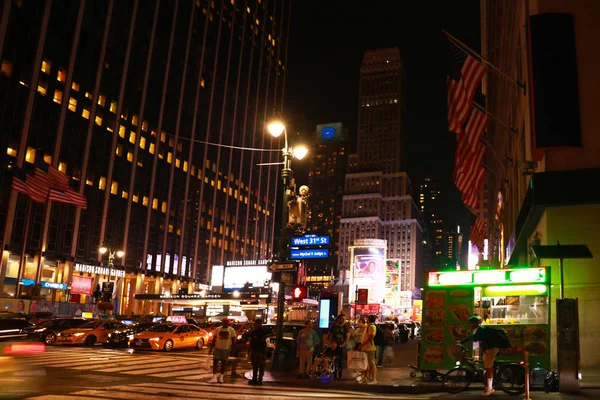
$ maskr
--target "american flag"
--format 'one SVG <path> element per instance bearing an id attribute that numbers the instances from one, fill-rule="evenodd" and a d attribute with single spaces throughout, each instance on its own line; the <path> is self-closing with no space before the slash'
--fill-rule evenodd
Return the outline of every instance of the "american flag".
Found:
<path id="1" fill-rule="evenodd" d="M 16 166 L 12 166 L 13 177 L 11 187 L 19 193 L 29 196 L 29 191 L 26 182 L 26 173 L 21 169 Z"/>
<path id="2" fill-rule="evenodd" d="M 48 169 L 48 176 L 51 182 L 53 188 L 56 188 L 61 190 L 65 190 L 70 189 L 69 184 L 69 178 L 57 168 L 49 164 Z"/>
<path id="3" fill-rule="evenodd" d="M 484 158 L 487 152 L 487 147 L 482 143 L 480 142 L 475 145 L 475 150 L 471 153 L 469 155 L 462 166 L 458 171 L 455 178 L 455 183 L 458 189 L 463 193 L 468 193 L 474 185 L 475 186 L 477 175 L 481 167 Z"/>
<path id="4" fill-rule="evenodd" d="M 46 203 L 47 199 L 51 186 L 50 181 L 46 173 L 40 168 L 36 167 L 33 174 L 27 175 L 26 182 L 27 187 L 31 198 L 34 202 L 42 204 Z"/>
<path id="5" fill-rule="evenodd" d="M 466 53 L 449 40 L 449 61 L 447 81 L 447 117 L 449 130 L 458 134 L 467 118 L 472 105 L 474 95 L 476 89 L 488 68 Z"/>
<path id="6" fill-rule="evenodd" d="M 63 173 L 55 167 L 39 160 L 36 165 L 34 176 L 37 176 L 37 181 L 42 183 L 42 187 L 43 189 L 47 188 L 44 200 L 45 202 L 46 196 L 48 200 L 60 203 L 71 204 L 86 209 L 87 207 L 87 202 L 86 197 L 71 189 L 69 185 L 69 178 Z"/>
<path id="7" fill-rule="evenodd" d="M 55 189 L 51 189 L 49 195 L 49 200 L 60 203 L 71 204 L 84 209 L 87 209 L 87 202 L 86 197 L 75 191 L 71 189 L 63 190 Z"/>
<path id="8" fill-rule="evenodd" d="M 487 171 L 482 167 L 480 167 L 476 175 L 474 183 L 470 190 L 462 194 L 462 200 L 464 204 L 472 209 L 476 209 L 479 203 L 479 189 Z"/>
<path id="9" fill-rule="evenodd" d="M 454 178 L 456 178 L 465 161 L 469 158 L 469 154 L 476 149 L 476 145 L 481 140 L 489 122 L 489 118 L 482 112 L 477 109 L 474 109 L 468 122 L 464 130 L 459 130 L 460 133 L 457 136 L 457 149 L 455 155 L 455 163 Z"/>
<path id="10" fill-rule="evenodd" d="M 478 217 L 474 225 L 472 226 L 470 234 L 470 239 L 471 243 L 477 247 L 479 251 L 483 251 L 485 237 L 487 236 L 487 224 L 483 218 Z"/>

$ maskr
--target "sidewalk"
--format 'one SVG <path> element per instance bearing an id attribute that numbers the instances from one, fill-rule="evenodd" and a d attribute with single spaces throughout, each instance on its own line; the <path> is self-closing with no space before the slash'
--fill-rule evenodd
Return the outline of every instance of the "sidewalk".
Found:
<path id="1" fill-rule="evenodd" d="M 394 356 L 392 361 L 377 370 L 377 385 L 366 385 L 357 383 L 352 375 L 352 371 L 344 369 L 343 379 L 329 383 L 304 379 L 295 379 L 298 372 L 298 361 L 288 361 L 282 371 L 272 371 L 270 363 L 267 364 L 267 370 L 263 379 L 266 384 L 320 388 L 326 387 L 333 389 L 362 391 L 374 393 L 399 394 L 410 394 L 443 393 L 444 389 L 441 381 L 437 382 L 424 381 L 418 378 L 410 378 L 408 364 L 416 364 L 418 340 L 410 340 L 406 343 L 393 345 Z M 589 391 L 595 392 L 600 389 L 600 368 L 596 369 L 583 369 L 582 374 L 582 380 L 580 386 L 584 395 L 560 395 L 557 393 L 547 394 L 539 389 L 532 390 L 532 400 L 551 398 L 557 400 L 561 398 L 566 400 L 588 398 L 600 398 L 600 392 L 590 397 L 584 396 Z M 449 400 L 469 397 L 478 398 L 479 392 L 484 388 L 479 384 L 473 384 L 468 392 L 462 393 L 462 397 L 448 396 Z M 240 371 L 248 371 L 244 374 L 247 379 L 251 379 L 252 373 L 248 364 L 240 367 Z M 447 397 L 442 395 L 441 399 Z"/>

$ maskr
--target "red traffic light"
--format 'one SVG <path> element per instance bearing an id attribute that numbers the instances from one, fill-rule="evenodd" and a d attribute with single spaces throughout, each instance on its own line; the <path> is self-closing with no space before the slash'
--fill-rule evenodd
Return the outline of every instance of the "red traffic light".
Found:
<path id="1" fill-rule="evenodd" d="M 307 297 L 307 288 L 306 286 L 298 285 L 294 285 L 292 288 L 292 298 L 295 300 L 301 300 Z"/>

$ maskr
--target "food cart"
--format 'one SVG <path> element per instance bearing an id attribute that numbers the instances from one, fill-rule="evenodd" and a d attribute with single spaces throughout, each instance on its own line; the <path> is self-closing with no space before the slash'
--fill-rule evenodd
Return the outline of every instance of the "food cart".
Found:
<path id="1" fill-rule="evenodd" d="M 468 320 L 472 314 L 476 314 L 483 318 L 483 324 L 504 329 L 509 337 L 512 347 L 500 350 L 497 361 L 512 361 L 523 360 L 525 351 L 529 352 L 530 364 L 550 369 L 550 267 L 461 271 L 451 271 L 429 272 L 427 284 L 423 294 L 423 326 L 422 341 L 419 352 L 419 365 L 420 369 L 447 370 L 455 366 L 460 350 L 456 343 L 469 335 L 470 331 Z M 477 357 L 478 344 L 474 343 L 474 350 Z"/>

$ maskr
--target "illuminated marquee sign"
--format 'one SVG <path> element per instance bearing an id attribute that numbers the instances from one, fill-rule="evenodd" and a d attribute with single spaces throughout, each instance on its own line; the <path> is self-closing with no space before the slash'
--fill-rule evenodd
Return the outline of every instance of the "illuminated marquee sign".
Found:
<path id="1" fill-rule="evenodd" d="M 92 265 L 79 263 L 75 263 L 75 271 L 79 272 L 90 273 L 100 275 L 104 275 L 108 276 L 110 272 L 111 276 L 123 278 L 125 277 L 125 271 L 123 270 L 117 269 L 113 267 L 111 272 L 109 267 Z"/>
<path id="2" fill-rule="evenodd" d="M 546 268 L 524 268 L 522 269 L 508 269 L 488 270 L 466 271 L 429 272 L 428 286 L 447 286 L 496 284 L 531 283 L 547 283 L 548 276 Z"/>

